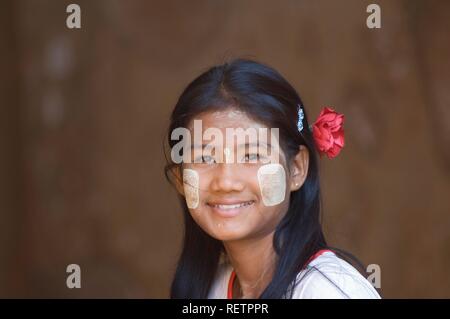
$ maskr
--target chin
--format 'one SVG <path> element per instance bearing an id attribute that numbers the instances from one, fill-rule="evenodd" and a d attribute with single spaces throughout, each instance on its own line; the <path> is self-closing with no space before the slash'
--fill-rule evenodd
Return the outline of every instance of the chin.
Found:
<path id="1" fill-rule="evenodd" d="M 224 228 L 227 226 L 215 226 L 214 230 L 210 233 L 211 236 L 218 240 L 223 241 L 232 241 L 244 239 L 249 236 L 249 232 L 243 229 L 228 229 Z M 220 227 L 224 227 L 221 230 Z"/>

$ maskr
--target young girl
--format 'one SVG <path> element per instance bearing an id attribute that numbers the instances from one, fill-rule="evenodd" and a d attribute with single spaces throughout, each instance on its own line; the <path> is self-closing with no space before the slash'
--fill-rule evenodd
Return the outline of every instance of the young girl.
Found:
<path id="1" fill-rule="evenodd" d="M 169 129 L 170 161 L 166 167 L 166 175 L 179 192 L 184 215 L 184 242 L 171 288 L 171 298 L 380 298 L 379 294 L 365 278 L 344 259 L 351 255 L 327 245 L 320 222 L 321 205 L 317 153 L 325 153 L 330 158 L 336 156 L 344 145 L 342 125 L 344 117 L 328 108 L 324 109 L 310 131 L 307 113 L 297 92 L 278 72 L 268 66 L 249 60 L 238 59 L 218 66 L 212 67 L 189 84 L 180 97 L 173 111 Z M 259 133 L 253 143 L 234 143 L 244 131 L 272 129 L 269 139 L 263 139 Z M 190 133 L 180 146 L 180 127 Z M 231 128 L 236 133 L 231 140 L 221 141 Z"/>

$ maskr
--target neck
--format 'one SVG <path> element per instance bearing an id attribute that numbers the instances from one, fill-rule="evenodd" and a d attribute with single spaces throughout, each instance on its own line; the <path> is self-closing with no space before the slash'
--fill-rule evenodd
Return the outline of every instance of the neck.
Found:
<path id="1" fill-rule="evenodd" d="M 236 286 L 241 287 L 238 290 L 237 297 L 246 298 L 258 298 L 272 279 L 276 259 L 273 247 L 273 232 L 263 237 L 229 242 L 224 242 L 224 246 L 230 261 L 236 273 L 237 280 L 235 280 Z"/>

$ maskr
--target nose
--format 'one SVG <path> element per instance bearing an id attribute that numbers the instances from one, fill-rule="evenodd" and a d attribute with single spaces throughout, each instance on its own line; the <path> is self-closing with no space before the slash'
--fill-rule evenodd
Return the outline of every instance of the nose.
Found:
<path id="1" fill-rule="evenodd" d="M 217 167 L 213 173 L 213 178 L 210 186 L 212 191 L 218 193 L 222 192 L 223 193 L 235 192 L 239 192 L 243 190 L 245 186 L 243 178 L 241 173 L 239 173 L 238 165 L 229 163 L 222 163 L 217 165 Z"/>

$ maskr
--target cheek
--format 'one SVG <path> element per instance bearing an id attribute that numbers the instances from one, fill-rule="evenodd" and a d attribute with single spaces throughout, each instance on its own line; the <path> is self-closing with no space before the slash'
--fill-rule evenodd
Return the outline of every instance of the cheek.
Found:
<path id="1" fill-rule="evenodd" d="M 258 169 L 257 176 L 259 186 L 263 203 L 266 206 L 274 206 L 279 204 L 284 201 L 286 192 L 286 176 L 284 168 L 281 164 L 268 164 L 262 166 Z"/>
<path id="2" fill-rule="evenodd" d="M 199 176 L 198 172 L 192 169 L 183 169 L 183 184 L 186 202 L 189 209 L 194 209 L 198 207 L 199 201 Z"/>

